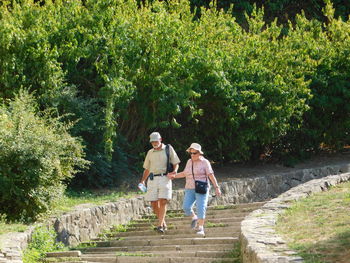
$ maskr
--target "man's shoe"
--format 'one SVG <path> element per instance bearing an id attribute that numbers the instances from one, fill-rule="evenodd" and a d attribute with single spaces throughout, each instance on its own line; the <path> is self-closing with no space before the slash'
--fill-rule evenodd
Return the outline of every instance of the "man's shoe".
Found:
<path id="1" fill-rule="evenodd" d="M 191 228 L 194 229 L 195 229 L 197 225 L 198 219 L 193 219 L 191 222 Z"/>
<path id="2" fill-rule="evenodd" d="M 162 226 L 158 226 L 157 228 L 157 232 L 162 233 L 163 235 L 164 231 L 164 230 Z"/>

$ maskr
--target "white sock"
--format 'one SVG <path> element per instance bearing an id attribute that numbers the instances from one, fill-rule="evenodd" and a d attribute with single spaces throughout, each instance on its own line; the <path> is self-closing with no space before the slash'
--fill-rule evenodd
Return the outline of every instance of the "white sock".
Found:
<path id="1" fill-rule="evenodd" d="M 198 226 L 198 230 L 200 231 L 204 230 L 204 226 Z"/>
<path id="2" fill-rule="evenodd" d="M 192 220 L 194 220 L 198 219 L 197 215 L 194 215 L 192 218 Z"/>

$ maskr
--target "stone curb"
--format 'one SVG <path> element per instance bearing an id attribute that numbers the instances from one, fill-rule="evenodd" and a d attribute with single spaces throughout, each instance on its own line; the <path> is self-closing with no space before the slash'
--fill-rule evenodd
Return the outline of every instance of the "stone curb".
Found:
<path id="1" fill-rule="evenodd" d="M 60 216 L 51 220 L 48 225 L 54 228 L 58 236 L 58 240 L 68 246 L 75 246 L 82 242 L 94 239 L 105 229 L 112 225 L 124 224 L 142 217 L 143 215 L 152 213 L 151 212 L 148 202 L 145 201 L 143 195 L 128 199 L 121 199 L 115 202 L 89 208 L 82 208 L 77 210 Z M 235 179 L 231 181 L 220 183 L 223 195 L 219 198 L 212 198 L 208 201 L 210 205 L 223 205 L 239 203 L 244 203 L 264 201 L 273 198 L 295 186 L 316 178 L 321 178 L 333 174 L 338 174 L 350 171 L 350 165 L 347 161 L 338 164 L 307 169 L 300 169 L 286 173 L 272 174 L 258 177 Z M 21 251 L 26 247 L 31 236 L 31 230 L 24 233 L 15 233 L 8 237 L 9 241 L 3 242 L 0 246 L 0 263 L 21 263 Z M 173 198 L 169 204 L 169 209 L 181 209 L 184 192 L 183 190 L 178 190 L 173 192 Z"/>
<path id="2" fill-rule="evenodd" d="M 297 186 L 282 194 L 278 197 L 268 202 L 261 208 L 252 212 L 241 222 L 241 233 L 240 237 L 241 243 L 241 248 L 243 263 L 247 262 L 252 263 L 272 263 L 303 262 L 303 260 L 296 252 L 289 249 L 285 241 L 275 232 L 275 228 L 278 217 L 282 213 L 294 203 L 292 202 L 308 196 L 312 193 L 324 191 L 330 187 L 346 181 L 350 181 L 350 172 L 338 175 L 331 175 L 321 179 L 315 179 L 301 185 Z"/>

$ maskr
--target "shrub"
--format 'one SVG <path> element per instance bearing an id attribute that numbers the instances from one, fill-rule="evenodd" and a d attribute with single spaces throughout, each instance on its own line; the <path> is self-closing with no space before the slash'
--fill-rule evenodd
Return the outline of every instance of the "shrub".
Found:
<path id="1" fill-rule="evenodd" d="M 31 240 L 27 248 L 24 252 L 23 257 L 23 263 L 37 263 L 41 261 L 41 260 L 45 258 L 47 252 L 52 252 L 58 250 L 62 250 L 64 247 L 63 243 L 56 243 L 56 232 L 52 229 L 48 228 L 43 226 L 36 227 L 32 234 Z"/>
<path id="2" fill-rule="evenodd" d="M 34 98 L 25 91 L 22 91 L 12 100 L 0 106 L 0 212 L 7 214 L 9 220 L 18 219 L 26 221 L 34 220 L 38 214 L 42 213 L 50 209 L 50 205 L 55 198 L 60 197 L 64 189 L 64 182 L 70 179 L 77 172 L 79 168 L 83 168 L 88 163 L 83 158 L 83 149 L 80 140 L 69 135 L 68 130 L 71 125 L 67 125 L 60 122 L 59 118 L 49 117 L 49 113 L 38 113 Z"/>

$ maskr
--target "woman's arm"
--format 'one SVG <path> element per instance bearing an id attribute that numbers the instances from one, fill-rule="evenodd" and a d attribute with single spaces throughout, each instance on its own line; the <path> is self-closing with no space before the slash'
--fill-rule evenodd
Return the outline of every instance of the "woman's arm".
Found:
<path id="1" fill-rule="evenodd" d="M 215 175 L 212 173 L 211 172 L 208 176 L 213 185 L 215 189 L 216 195 L 220 196 L 221 195 L 221 191 L 217 182 Z"/>
<path id="2" fill-rule="evenodd" d="M 182 178 L 186 177 L 186 173 L 184 171 L 179 173 L 175 172 L 170 173 L 167 175 L 169 179 L 173 179 Z"/>

